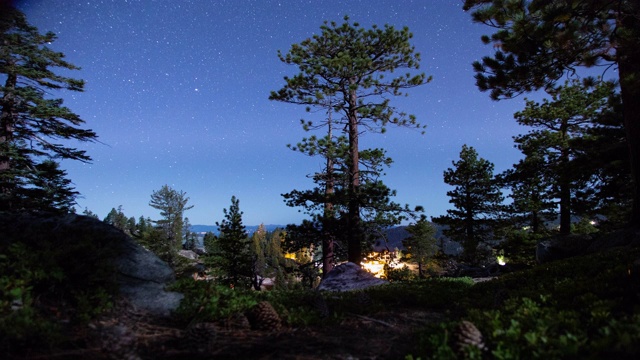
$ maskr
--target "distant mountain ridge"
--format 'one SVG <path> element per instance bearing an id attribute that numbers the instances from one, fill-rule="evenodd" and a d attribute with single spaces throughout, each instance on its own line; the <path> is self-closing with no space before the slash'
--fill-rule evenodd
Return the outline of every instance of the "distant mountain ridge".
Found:
<path id="1" fill-rule="evenodd" d="M 379 252 L 387 249 L 392 251 L 396 249 L 403 250 L 402 240 L 409 236 L 405 226 L 390 227 L 386 232 L 387 238 L 386 242 L 382 239 L 375 242 L 373 248 L 374 250 Z M 445 237 L 442 233 L 442 226 L 434 224 L 436 228 L 436 232 L 435 236 L 438 241 L 438 246 L 447 254 L 456 254 L 460 252 L 461 248 L 460 244 Z M 191 225 L 190 231 L 200 234 L 211 232 L 219 236 L 219 230 L 217 226 L 213 225 Z M 264 225 L 267 231 L 271 232 L 279 228 L 281 229 L 285 229 L 287 225 L 281 225 L 271 224 L 269 225 Z M 249 235 L 252 235 L 258 229 L 260 225 L 247 225 L 245 227 Z"/>

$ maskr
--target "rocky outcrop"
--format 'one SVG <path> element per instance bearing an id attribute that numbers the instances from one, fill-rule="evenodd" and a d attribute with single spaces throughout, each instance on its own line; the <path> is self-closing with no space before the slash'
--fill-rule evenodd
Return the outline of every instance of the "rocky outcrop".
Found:
<path id="1" fill-rule="evenodd" d="M 176 279 L 172 269 L 164 262 L 158 258 L 155 254 L 136 243 L 129 237 L 125 235 L 120 240 L 124 251 L 115 260 L 117 271 L 117 277 L 121 294 L 128 298 L 131 303 L 137 307 L 159 316 L 167 316 L 178 307 L 183 296 L 179 293 L 166 291 L 165 287 Z"/>
<path id="2" fill-rule="evenodd" d="M 73 214 L 10 214 L 2 213 L 0 217 L 0 242 L 4 243 L 21 242 L 32 245 L 34 249 L 38 249 L 40 243 L 59 244 L 74 244 L 90 242 L 90 248 L 110 254 L 106 260 L 113 265 L 114 276 L 105 275 L 105 277 L 115 278 L 121 294 L 128 299 L 131 304 L 154 315 L 165 316 L 177 308 L 183 296 L 178 293 L 165 291 L 165 287 L 176 279 L 173 270 L 155 255 L 138 244 L 123 232 L 95 218 Z M 76 252 L 67 260 L 87 272 L 92 270 L 93 263 L 88 263 L 87 254 Z"/>
<path id="3" fill-rule="evenodd" d="M 337 266 L 322 280 L 317 289 L 319 290 L 334 291 L 346 291 L 359 290 L 374 286 L 388 284 L 387 280 L 377 278 L 372 274 L 366 271 L 356 264 L 349 262 Z"/>

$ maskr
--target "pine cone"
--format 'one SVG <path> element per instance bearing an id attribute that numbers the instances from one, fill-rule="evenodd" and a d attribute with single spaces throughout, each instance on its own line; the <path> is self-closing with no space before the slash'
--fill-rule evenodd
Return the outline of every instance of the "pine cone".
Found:
<path id="1" fill-rule="evenodd" d="M 281 326 L 281 320 L 278 314 L 270 303 L 266 301 L 263 301 L 259 303 L 249 312 L 248 317 L 252 327 L 259 330 L 279 330 Z"/>
<path id="2" fill-rule="evenodd" d="M 471 346 L 476 347 L 482 351 L 486 349 L 485 345 L 483 341 L 483 337 L 481 333 L 474 324 L 468 321 L 464 320 L 457 326 L 454 332 L 453 336 L 454 344 L 454 348 L 458 354 L 464 353 L 464 348 Z"/>
<path id="3" fill-rule="evenodd" d="M 217 332 L 213 323 L 205 323 L 197 323 L 189 326 L 186 330 L 184 337 L 185 344 L 189 350 L 201 353 L 211 353 L 215 348 Z"/>

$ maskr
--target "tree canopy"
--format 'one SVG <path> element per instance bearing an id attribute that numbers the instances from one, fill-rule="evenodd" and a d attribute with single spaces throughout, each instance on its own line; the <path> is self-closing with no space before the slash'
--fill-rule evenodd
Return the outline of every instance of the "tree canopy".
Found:
<path id="1" fill-rule="evenodd" d="M 464 255 L 472 261 L 475 257 L 478 244 L 485 241 L 490 240 L 492 224 L 503 200 L 501 192 L 493 173 L 494 166 L 491 162 L 479 157 L 477 151 L 472 147 L 463 145 L 460 155 L 460 160 L 452 162 L 454 167 L 447 169 L 444 173 L 444 181 L 455 188 L 447 193 L 454 208 L 447 210 L 447 215 L 433 218 L 433 222 L 447 226 L 443 233 L 453 240 L 462 242 L 464 249 Z"/>
<path id="2" fill-rule="evenodd" d="M 66 191 L 67 199 L 52 199 L 46 203 L 36 202 L 42 206 L 61 206 L 67 209 L 77 193 L 72 191 L 64 179 L 65 173 L 47 163 L 56 159 L 70 159 L 90 162 L 90 157 L 83 151 L 59 142 L 63 140 L 93 141 L 98 137 L 93 131 L 81 128 L 84 122 L 79 116 L 63 105 L 63 99 L 51 97 L 53 93 L 60 90 L 79 92 L 83 91 L 84 81 L 59 75 L 54 70 L 78 70 L 79 68 L 65 61 L 64 54 L 52 50 L 49 45 L 57 39 L 53 32 L 42 34 L 27 22 L 25 15 L 15 8 L 5 5 L 0 5 L 0 77 L 4 82 L 0 87 L 0 185 L 1 209 L 14 211 L 28 208 L 34 204 L 28 200 L 41 195 L 51 195 L 35 181 L 39 177 L 34 175 L 37 171 L 46 168 L 49 175 L 55 176 L 54 182 L 71 191 Z M 33 193 L 28 190 L 33 188 L 44 190 Z"/>
<path id="3" fill-rule="evenodd" d="M 250 288 L 254 280 L 253 268 L 254 260 L 252 249 L 252 244 L 242 220 L 243 213 L 240 211 L 239 200 L 234 196 L 231 197 L 231 206 L 227 209 L 223 209 L 224 215 L 224 219 L 220 222 L 216 222 L 220 232 L 219 236 L 213 239 L 213 243 L 207 251 L 213 250 L 211 254 L 211 261 L 220 272 L 220 282 L 232 286 L 236 286 Z"/>
<path id="4" fill-rule="evenodd" d="M 278 53 L 280 60 L 287 64 L 299 66 L 300 74 L 284 78 L 286 85 L 278 91 L 272 91 L 269 99 L 307 106 L 307 112 L 314 108 L 327 109 L 330 114 L 334 112 L 341 116 L 337 117 L 329 116 L 327 121 L 337 123 L 346 134 L 348 141 L 347 175 L 348 179 L 348 260 L 359 264 L 362 257 L 362 229 L 359 197 L 361 182 L 359 137 L 363 128 L 370 131 L 384 132 L 389 124 L 423 129 L 414 116 L 406 114 L 391 106 L 389 96 L 404 95 L 404 90 L 424 84 L 430 80 L 424 73 L 413 74 L 409 72 L 395 77 L 389 75 L 399 69 L 418 70 L 420 55 L 410 43 L 412 36 L 407 27 L 397 30 L 392 26 L 386 25 L 382 28 L 373 25 L 371 29 L 364 29 L 357 23 L 351 23 L 346 16 L 344 23 L 326 22 L 321 27 L 321 33 L 292 46 L 287 54 Z M 310 121 L 301 120 L 305 130 L 321 126 Z"/>
<path id="5" fill-rule="evenodd" d="M 514 115 L 518 123 L 533 128 L 529 133 L 515 137 L 515 141 L 526 156 L 542 160 L 540 171 L 546 184 L 546 195 L 557 199 L 560 207 L 560 232 L 565 235 L 570 232 L 572 209 L 572 198 L 575 198 L 575 193 L 585 187 L 588 179 L 592 176 L 590 169 L 585 173 L 578 171 L 576 159 L 579 148 L 579 140 L 588 136 L 587 131 L 593 127 L 598 116 L 607 110 L 610 98 L 614 92 L 615 84 L 610 82 L 593 82 L 588 79 L 584 83 L 576 80 L 548 89 L 551 99 L 545 99 L 540 103 L 528 100 L 524 109 Z"/>
<path id="6" fill-rule="evenodd" d="M 152 207 L 160 211 L 162 219 L 155 221 L 158 227 L 162 229 L 175 252 L 179 250 L 182 244 L 184 227 L 185 223 L 184 218 L 184 212 L 194 207 L 192 206 L 187 206 L 189 199 L 184 191 L 179 191 L 174 189 L 167 185 L 163 185 L 161 189 L 153 192 L 149 204 Z"/>
<path id="7" fill-rule="evenodd" d="M 490 91 L 492 100 L 510 98 L 522 93 L 553 86 L 562 76 L 575 74 L 578 67 L 602 66 L 606 69 L 616 66 L 618 70 L 623 108 L 624 123 L 629 150 L 632 177 L 634 182 L 633 207 L 630 224 L 637 227 L 640 221 L 640 102 L 636 99 L 640 98 L 640 2 L 633 0 L 594 0 L 590 1 L 574 0 L 553 1 L 541 0 L 465 0 L 464 10 L 470 10 L 474 21 L 488 25 L 496 30 L 491 36 L 483 36 L 482 41 L 487 44 L 492 43 L 496 49 L 495 54 L 474 63 L 478 88 L 483 91 Z"/>

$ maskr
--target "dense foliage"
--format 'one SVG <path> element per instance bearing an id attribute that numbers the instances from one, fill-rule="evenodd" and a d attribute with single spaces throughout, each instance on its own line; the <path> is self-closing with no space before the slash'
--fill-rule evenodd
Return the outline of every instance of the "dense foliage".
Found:
<path id="1" fill-rule="evenodd" d="M 50 220 L 35 228 L 23 224 L 16 230 L 12 215 L 1 215 L 0 220 L 0 352 L 19 351 L 23 349 L 57 346 L 69 340 L 71 326 L 82 326 L 111 307 L 114 296 L 118 291 L 114 275 L 115 271 L 113 260 L 120 250 L 114 246 L 111 232 L 92 236 L 77 232 L 73 227 Z"/>
<path id="2" fill-rule="evenodd" d="M 409 41 L 413 36 L 406 27 L 400 30 L 388 25 L 381 29 L 374 25 L 371 29 L 364 29 L 357 23 L 350 23 L 347 16 L 341 25 L 334 22 L 326 22 L 321 27 L 321 33 L 292 46 L 287 54 L 278 53 L 281 62 L 298 66 L 300 73 L 292 77 L 285 77 L 286 84 L 281 90 L 271 92 L 270 99 L 289 103 L 306 105 L 309 112 L 312 107 L 326 110 L 329 114 L 326 124 L 335 122 L 346 135 L 348 142 L 347 155 L 345 159 L 347 182 L 345 194 L 347 198 L 347 218 L 348 260 L 355 263 L 361 263 L 363 234 L 361 219 L 362 202 L 360 198 L 362 184 L 361 179 L 359 138 L 363 129 L 383 132 L 389 124 L 419 128 L 423 128 L 413 115 L 408 115 L 391 106 L 388 96 L 399 96 L 404 94 L 404 89 L 422 85 L 430 80 L 423 73 L 414 75 L 408 72 L 404 75 L 395 77 L 389 75 L 395 71 L 402 69 L 419 69 L 420 56 Z M 302 120 L 305 129 L 314 128 L 314 122 Z M 333 144 L 334 140 L 329 134 L 328 142 Z M 335 111 L 341 117 L 331 117 Z"/>
<path id="3" fill-rule="evenodd" d="M 503 199 L 499 186 L 493 174 L 494 165 L 486 159 L 479 158 L 476 150 L 464 144 L 460 153 L 460 160 L 452 162 L 454 168 L 450 168 L 444 172 L 444 181 L 455 188 L 447 192 L 454 209 L 447 210 L 447 215 L 433 218 L 434 223 L 446 225 L 447 229 L 443 231 L 446 236 L 463 244 L 465 257 L 471 260 L 475 260 L 478 244 L 492 239 L 493 235 L 492 230 Z"/>
<path id="4" fill-rule="evenodd" d="M 416 263 L 418 266 L 418 276 L 422 279 L 424 275 L 423 270 L 423 266 L 437 253 L 438 249 L 435 236 L 436 230 L 434 226 L 423 216 L 417 221 L 406 228 L 409 236 L 402 241 L 402 243 L 406 250 L 406 256 L 402 259 L 412 263 Z"/>
<path id="5" fill-rule="evenodd" d="M 491 36 L 483 36 L 482 41 L 487 44 L 492 43 L 496 51 L 493 57 L 487 56 L 473 64 L 478 88 L 482 91 L 490 91 L 492 99 L 510 98 L 525 92 L 552 87 L 565 75 L 573 75 L 578 67 L 616 67 L 618 71 L 623 107 L 622 112 L 630 159 L 631 176 L 634 183 L 633 206 L 630 224 L 637 227 L 640 222 L 640 104 L 637 100 L 640 96 L 640 2 L 633 0 L 598 0 L 592 1 L 570 0 L 557 1 L 537 0 L 465 0 L 464 10 L 471 10 L 473 21 L 484 24 L 496 30 Z"/>
<path id="6" fill-rule="evenodd" d="M 242 221 L 242 213 L 239 206 L 239 200 L 234 196 L 231 197 L 231 206 L 227 209 L 223 209 L 224 213 L 224 219 L 216 224 L 219 228 L 220 234 L 212 239 L 213 243 L 207 248 L 208 254 L 208 261 L 212 266 L 216 274 L 219 278 L 219 283 L 229 286 L 243 288 L 250 288 L 253 280 L 253 264 L 255 259 L 251 251 L 252 242 Z"/>
<path id="7" fill-rule="evenodd" d="M 60 75 L 53 71 L 57 68 L 61 72 L 80 69 L 65 61 L 64 54 L 52 50 L 47 46 L 56 40 L 56 35 L 50 32 L 42 34 L 27 22 L 24 14 L 2 2 L 0 6 L 0 77 L 4 82 L 0 87 L 0 210 L 9 211 L 34 210 L 56 210 L 69 211 L 75 203 L 76 194 L 64 171 L 59 169 L 55 159 L 91 160 L 83 151 L 58 142 L 62 140 L 94 141 L 97 136 L 93 131 L 80 128 L 85 123 L 79 116 L 63 105 L 63 99 L 52 98 L 51 94 L 59 90 L 83 91 L 84 81 Z"/>

